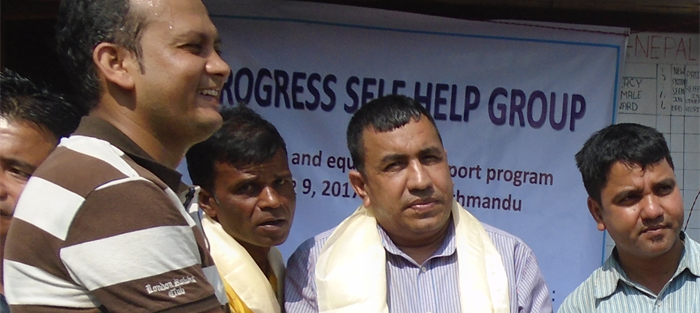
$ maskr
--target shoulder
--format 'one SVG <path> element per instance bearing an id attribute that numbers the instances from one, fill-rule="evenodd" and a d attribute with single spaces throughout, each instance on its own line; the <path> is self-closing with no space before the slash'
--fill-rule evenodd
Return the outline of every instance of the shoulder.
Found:
<path id="1" fill-rule="evenodd" d="M 619 271 L 621 271 L 613 255 L 610 255 L 603 265 L 594 270 L 592 274 L 583 282 L 570 294 L 564 300 L 558 312 L 592 312 L 602 303 L 598 300 L 616 302 L 613 295 L 619 292 L 618 285 L 622 275 Z"/>
<path id="2" fill-rule="evenodd" d="M 482 222 L 481 223 L 482 225 L 491 238 L 495 238 L 504 240 L 509 241 L 515 243 L 524 243 L 520 238 L 501 229 L 495 227 L 489 224 Z"/>
<path id="3" fill-rule="evenodd" d="M 687 263 L 690 270 L 695 276 L 700 276 L 700 244 L 696 241 L 686 235 L 684 242 L 685 244 Z"/>
<path id="4" fill-rule="evenodd" d="M 686 234 L 685 241 L 685 245 L 690 253 L 699 258 L 700 258 L 700 243 L 699 243 L 688 236 Z"/>
<path id="5" fill-rule="evenodd" d="M 314 266 L 319 255 L 323 247 L 335 228 L 332 228 L 304 241 L 295 251 L 290 257 L 288 261 L 288 269 L 295 267 L 299 267 L 302 263 L 307 263 L 307 266 Z"/>
<path id="6" fill-rule="evenodd" d="M 532 254 L 532 250 L 522 239 L 503 230 L 482 222 L 482 224 L 497 250 L 505 257 L 504 254 L 509 255 L 518 254 L 528 256 Z"/>
<path id="7" fill-rule="evenodd" d="M 598 268 L 582 283 L 570 294 L 565 299 L 562 303 L 557 313 L 566 313 L 589 312 L 595 311 L 595 297 L 594 293 L 596 277 L 601 268 Z"/>
<path id="8" fill-rule="evenodd" d="M 139 171 L 135 163 L 119 149 L 113 146 L 109 142 L 95 138 L 83 136 L 72 136 L 62 140 L 58 147 L 52 152 L 36 171 L 33 177 L 42 179 L 84 198 L 91 194 L 93 190 L 104 188 L 117 182 L 142 178 L 143 171 Z"/>

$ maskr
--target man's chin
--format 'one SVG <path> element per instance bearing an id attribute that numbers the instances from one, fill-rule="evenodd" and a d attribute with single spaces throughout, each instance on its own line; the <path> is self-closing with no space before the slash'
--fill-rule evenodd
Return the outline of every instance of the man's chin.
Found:
<path id="1" fill-rule="evenodd" d="M 208 138 L 218 130 L 220 129 L 223 124 L 221 117 L 217 112 L 215 116 L 210 116 L 199 118 L 196 122 L 196 128 L 200 138 L 199 142 L 206 140 Z"/>

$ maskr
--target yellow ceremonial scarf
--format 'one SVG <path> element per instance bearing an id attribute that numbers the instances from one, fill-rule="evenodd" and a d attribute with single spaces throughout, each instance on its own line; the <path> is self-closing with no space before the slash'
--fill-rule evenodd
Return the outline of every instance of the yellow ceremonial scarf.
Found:
<path id="1" fill-rule="evenodd" d="M 225 232 L 220 224 L 205 214 L 202 217 L 201 224 L 210 247 L 210 253 L 224 282 L 230 305 L 235 312 L 270 313 L 282 313 L 283 297 L 282 284 L 277 284 L 277 279 L 284 279 L 284 261 L 278 249 L 273 246 L 268 254 L 268 260 L 272 269 L 272 279 L 263 272 L 244 248 L 233 238 Z"/>
<path id="2" fill-rule="evenodd" d="M 319 312 L 334 313 L 353 313 L 357 312 L 388 313 L 386 298 L 387 293 L 385 253 L 373 214 L 361 205 L 354 213 L 340 224 L 333 232 L 322 249 L 315 271 L 315 276 L 318 298 Z M 455 226 L 455 237 L 458 259 L 461 312 L 486 312 L 509 313 L 510 309 L 508 283 L 501 257 L 480 222 L 465 210 L 458 203 L 453 201 L 452 216 Z"/>
<path id="3" fill-rule="evenodd" d="M 224 280 L 224 285 L 225 289 L 229 302 L 229 306 L 231 310 L 231 313 L 254 313 L 243 301 L 228 283 Z M 273 272 L 269 273 L 268 278 L 271 286 L 273 290 L 277 290 L 277 278 Z M 282 295 L 277 295 L 279 299 Z"/>

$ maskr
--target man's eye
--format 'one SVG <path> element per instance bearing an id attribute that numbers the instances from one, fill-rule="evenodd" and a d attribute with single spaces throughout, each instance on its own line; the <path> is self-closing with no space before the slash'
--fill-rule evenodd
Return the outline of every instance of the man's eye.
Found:
<path id="1" fill-rule="evenodd" d="M 249 194 L 255 191 L 255 186 L 252 184 L 244 184 L 236 189 L 236 194 Z"/>
<path id="2" fill-rule="evenodd" d="M 673 192 L 674 188 L 674 186 L 670 185 L 662 185 L 657 188 L 657 194 L 662 195 L 667 195 Z"/>
<path id="3" fill-rule="evenodd" d="M 214 51 L 220 56 L 221 56 L 223 52 L 221 47 L 222 46 L 218 44 L 214 46 Z"/>
<path id="4" fill-rule="evenodd" d="M 275 181 L 274 184 L 276 187 L 280 187 L 291 186 L 291 179 L 279 179 Z"/>
<path id="5" fill-rule="evenodd" d="M 393 162 L 395 163 L 391 163 L 386 166 L 385 165 L 384 171 L 387 172 L 393 172 L 401 170 L 403 168 L 403 164 L 399 162 Z"/>
<path id="6" fill-rule="evenodd" d="M 427 155 L 429 156 L 424 156 L 422 159 L 423 163 L 428 164 L 433 164 L 438 162 L 442 159 L 440 157 L 433 155 Z"/>
<path id="7" fill-rule="evenodd" d="M 201 44 L 193 43 L 189 43 L 191 44 L 186 44 L 182 47 L 185 49 L 189 51 L 194 54 L 200 54 L 202 51 L 202 46 Z"/>
<path id="8" fill-rule="evenodd" d="M 631 194 L 633 195 L 628 195 L 622 198 L 618 201 L 618 205 L 631 205 L 639 201 L 640 197 L 637 195 L 635 195 Z"/>
<path id="9" fill-rule="evenodd" d="M 10 175 L 20 180 L 24 180 L 24 181 L 28 180 L 31 176 L 33 174 L 29 173 L 28 173 L 20 169 L 15 168 L 11 168 L 7 171 L 11 174 Z"/>

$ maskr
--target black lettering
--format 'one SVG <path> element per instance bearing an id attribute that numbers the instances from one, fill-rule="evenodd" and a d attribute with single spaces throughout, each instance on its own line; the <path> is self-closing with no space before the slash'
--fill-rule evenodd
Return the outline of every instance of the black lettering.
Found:
<path id="1" fill-rule="evenodd" d="M 282 70 L 274 70 L 275 94 L 275 98 L 274 103 L 275 107 L 280 107 L 280 98 L 284 99 L 285 105 L 287 109 L 291 107 L 289 95 L 287 91 L 289 84 L 289 77 L 288 73 Z"/>
<path id="2" fill-rule="evenodd" d="M 357 93 L 352 88 L 353 84 L 359 86 L 360 81 L 358 77 L 354 76 L 352 76 L 347 80 L 346 87 L 346 91 L 348 95 L 353 101 L 352 105 L 345 104 L 344 106 L 344 110 L 348 113 L 353 113 L 358 109 L 359 105 L 359 97 Z"/>
<path id="3" fill-rule="evenodd" d="M 297 100 L 297 94 L 304 93 L 304 88 L 299 85 L 299 80 L 306 80 L 306 74 L 302 72 L 293 72 L 292 76 L 291 91 L 292 104 L 293 108 L 298 109 L 304 109 L 304 103 Z"/>
<path id="4" fill-rule="evenodd" d="M 268 78 L 272 81 L 272 75 L 270 71 L 262 67 L 258 72 L 255 82 L 254 94 L 256 102 L 261 106 L 264 107 L 271 105 L 272 101 L 272 89 L 273 87 L 269 84 L 263 84 L 263 79 Z M 264 97 L 261 93 L 262 90 L 264 93 Z"/>
<path id="5" fill-rule="evenodd" d="M 320 83 L 321 79 L 320 74 L 316 73 L 312 73 L 307 80 L 307 88 L 309 92 L 313 97 L 313 102 L 306 101 L 305 104 L 307 110 L 313 111 L 319 106 L 320 102 L 320 94 L 318 90 L 314 84 L 315 81 Z"/>
<path id="6" fill-rule="evenodd" d="M 330 112 L 334 107 L 336 103 L 336 97 L 335 93 L 330 86 L 332 82 L 334 85 L 337 81 L 337 77 L 331 74 L 326 76 L 323 81 L 323 88 L 324 92 L 329 98 L 329 103 L 321 103 L 321 109 L 326 112 Z"/>

